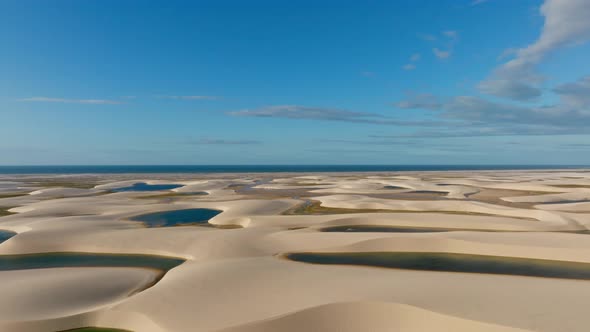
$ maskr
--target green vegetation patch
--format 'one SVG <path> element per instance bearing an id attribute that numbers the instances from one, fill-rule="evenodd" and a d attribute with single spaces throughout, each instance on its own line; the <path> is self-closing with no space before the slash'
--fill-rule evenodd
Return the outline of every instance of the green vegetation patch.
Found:
<path id="1" fill-rule="evenodd" d="M 19 197 L 28 195 L 28 192 L 20 192 L 16 193 L 12 193 L 0 194 L 0 199 L 7 198 Z"/>
<path id="2" fill-rule="evenodd" d="M 15 213 L 7 211 L 14 207 L 0 207 L 0 217 L 15 214 Z"/>
<path id="3" fill-rule="evenodd" d="M 318 215 L 341 214 L 366 213 L 428 213 L 451 214 L 463 215 L 484 216 L 496 216 L 498 215 L 482 213 L 465 211 L 419 211 L 403 210 L 381 209 L 357 209 L 343 208 L 325 207 L 321 205 L 321 202 L 317 201 L 307 201 L 282 213 L 284 215 Z M 528 219 L 535 220 L 531 218 L 511 217 L 517 219 Z"/>
<path id="4" fill-rule="evenodd" d="M 67 188 L 86 189 L 92 189 L 99 184 L 94 182 L 80 181 L 41 181 L 37 182 L 29 183 L 32 185 L 38 186 L 46 188 L 59 187 Z"/>
<path id="5" fill-rule="evenodd" d="M 341 208 L 325 207 L 321 205 L 321 202 L 317 201 L 306 201 L 306 202 L 288 210 L 282 213 L 284 215 L 314 215 L 337 214 L 364 213 L 391 212 L 391 210 L 375 209 L 357 209 Z"/>

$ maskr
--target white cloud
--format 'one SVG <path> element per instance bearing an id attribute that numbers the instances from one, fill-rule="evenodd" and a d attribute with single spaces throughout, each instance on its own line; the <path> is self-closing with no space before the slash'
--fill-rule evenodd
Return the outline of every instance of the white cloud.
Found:
<path id="1" fill-rule="evenodd" d="M 453 130 L 462 131 L 457 135 L 462 136 L 471 135 L 478 136 L 477 132 L 482 131 L 480 136 L 499 135 L 549 135 L 582 134 L 590 133 L 590 76 L 586 76 L 574 82 L 563 84 L 556 87 L 552 90 L 561 97 L 561 102 L 554 105 L 542 106 L 526 106 L 522 104 L 517 104 L 497 102 L 474 96 L 460 96 L 444 99 L 428 94 L 412 94 L 405 100 L 398 102 L 395 106 L 401 109 L 417 109 L 439 111 L 434 115 L 441 120 L 451 120 L 456 121 L 452 127 L 447 127 L 446 131 Z M 515 92 L 514 98 L 522 98 L 525 92 Z M 516 91 L 522 87 L 515 87 Z M 522 88 L 526 91 L 526 86 Z"/>
<path id="2" fill-rule="evenodd" d="M 435 56 L 440 59 L 446 59 L 450 57 L 451 53 L 451 51 L 445 51 L 441 50 L 438 48 L 434 48 L 432 49 Z"/>
<path id="3" fill-rule="evenodd" d="M 420 33 L 416 35 L 421 39 L 425 40 L 426 41 L 435 41 L 437 40 L 436 36 L 435 36 L 431 34 L 422 34 Z"/>
<path id="4" fill-rule="evenodd" d="M 189 140 L 185 143 L 192 145 L 252 145 L 261 144 L 262 142 L 261 141 L 245 139 L 246 140 L 234 140 L 222 139 L 200 138 L 202 139 L 194 140 Z"/>
<path id="5" fill-rule="evenodd" d="M 562 101 L 571 107 L 576 108 L 587 108 L 590 112 L 590 75 L 585 77 L 584 77 L 575 82 L 559 85 L 552 90 L 559 95 L 562 99 Z"/>
<path id="6" fill-rule="evenodd" d="M 507 48 L 509 49 L 505 49 L 497 58 L 498 61 L 500 61 L 515 55 L 518 49 L 514 48 Z"/>
<path id="7" fill-rule="evenodd" d="M 540 11 L 545 18 L 545 21 L 541 35 L 536 42 L 526 47 L 516 51 L 516 58 L 510 61 L 503 66 L 502 70 L 511 71 L 532 64 L 536 64 L 548 53 L 558 48 L 585 42 L 590 39 L 590 1 L 586 0 L 546 0 L 542 6 Z"/>
<path id="8" fill-rule="evenodd" d="M 482 82 L 477 86 L 480 91 L 487 94 L 499 96 L 521 101 L 530 100 L 538 97 L 542 94 L 541 90 L 530 85 L 513 80 L 501 79 L 496 79 L 494 80 L 487 80 Z"/>
<path id="9" fill-rule="evenodd" d="M 417 126 L 435 126 L 439 123 L 425 120 L 413 121 L 398 120 L 374 113 L 361 112 L 357 112 L 339 109 L 314 107 L 294 105 L 277 105 L 255 109 L 250 109 L 228 112 L 227 114 L 234 116 L 251 117 L 278 118 L 290 119 L 336 121 L 369 124 L 389 125 L 406 126 L 404 125 Z"/>
<path id="10" fill-rule="evenodd" d="M 487 2 L 490 0 L 473 0 L 471 3 L 472 6 L 474 6 L 482 4 Z"/>
<path id="11" fill-rule="evenodd" d="M 300 106 L 296 105 L 279 105 L 256 109 L 251 109 L 229 112 L 230 115 L 237 116 L 264 117 L 274 117 L 300 119 L 313 119 L 336 120 L 340 120 L 344 119 L 349 120 L 370 117 L 379 117 L 378 115 L 368 113 L 356 112 L 345 110 L 325 108 Z"/>
<path id="12" fill-rule="evenodd" d="M 167 99 L 184 100 L 217 100 L 221 98 L 217 96 L 199 95 L 185 95 L 181 96 L 169 95 L 159 95 L 156 97 L 161 98 Z"/>
<path id="13" fill-rule="evenodd" d="M 410 71 L 416 69 L 416 65 L 414 63 L 420 60 L 421 56 L 421 54 L 419 53 L 415 53 L 410 56 L 409 61 L 411 63 L 408 63 L 402 66 L 403 69 L 407 71 Z"/>
<path id="14" fill-rule="evenodd" d="M 548 54 L 560 48 L 571 46 L 587 42 L 590 38 L 590 0 L 546 0 L 540 9 L 541 14 L 545 17 L 544 26 L 538 39 L 533 43 L 523 48 L 508 51 L 514 54 L 514 58 L 496 69 L 492 77 L 480 84 L 480 88 L 483 92 L 506 98 L 524 100 L 527 95 L 529 99 L 540 95 L 539 83 L 544 80 L 535 70 L 535 66 Z M 511 92 L 512 87 L 518 87 L 523 94 Z"/>
<path id="15" fill-rule="evenodd" d="M 19 101 L 30 102 L 40 102 L 63 103 L 87 104 L 122 104 L 122 102 L 117 100 L 93 99 L 70 99 L 62 98 L 40 97 L 31 97 L 27 98 L 19 99 Z"/>
<path id="16" fill-rule="evenodd" d="M 421 93 L 417 94 L 410 94 L 408 100 L 401 101 L 395 104 L 396 107 L 404 109 L 418 109 L 433 110 L 437 110 L 441 108 L 443 104 L 441 100 L 437 97 L 431 94 L 425 93 Z"/>
<path id="17" fill-rule="evenodd" d="M 454 30 L 447 30 L 442 32 L 443 34 L 444 35 L 449 38 L 454 39 L 458 38 L 458 32 Z"/>

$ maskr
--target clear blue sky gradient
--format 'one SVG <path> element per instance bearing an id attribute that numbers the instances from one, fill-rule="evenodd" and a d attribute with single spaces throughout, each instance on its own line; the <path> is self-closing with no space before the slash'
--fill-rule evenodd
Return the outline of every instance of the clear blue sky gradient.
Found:
<path id="1" fill-rule="evenodd" d="M 562 103 L 554 88 L 590 76 L 590 48 L 584 39 L 552 50 L 533 66 L 544 79 L 533 82 L 542 94 L 531 99 L 509 99 L 483 91 L 478 86 L 515 55 L 501 56 L 506 50 L 525 48 L 539 39 L 546 19 L 540 11 L 543 1 L 468 0 L 416 1 L 23 1 L 0 1 L 0 165 L 71 164 L 590 164 L 590 127 L 587 104 L 580 102 L 565 114 L 571 120 L 550 121 L 529 111 L 553 107 Z M 518 113 L 510 122 L 488 115 L 509 104 Z M 401 103 L 425 94 L 437 105 L 410 107 Z M 456 97 L 477 98 L 478 105 L 458 106 Z"/>

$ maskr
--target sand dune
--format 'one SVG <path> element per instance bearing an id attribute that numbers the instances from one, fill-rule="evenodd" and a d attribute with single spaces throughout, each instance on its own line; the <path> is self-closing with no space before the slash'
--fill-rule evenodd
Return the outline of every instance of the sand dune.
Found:
<path id="1" fill-rule="evenodd" d="M 529 258 L 576 262 L 590 262 L 590 216 L 587 203 L 543 204 L 570 199 L 585 199 L 589 190 L 579 187 L 590 182 L 590 172 L 570 171 L 435 172 L 316 174 L 140 175 L 100 175 L 66 179 L 96 183 L 95 188 L 61 188 L 41 185 L 63 177 L 4 176 L 0 185 L 2 192 L 9 193 L 29 188 L 32 194 L 0 198 L 0 207 L 8 207 L 13 214 L 0 217 L 0 229 L 19 233 L 0 245 L 0 255 L 55 252 L 84 252 L 161 255 L 184 258 L 188 261 L 168 272 L 155 286 L 145 289 L 157 277 L 157 271 L 127 267 L 85 267 L 0 271 L 0 331 L 29 332 L 57 331 L 85 326 L 116 327 L 138 332 L 357 331 L 497 331 L 586 332 L 590 323 L 586 313 L 590 296 L 590 282 L 581 280 L 453 272 L 418 271 L 387 268 L 310 264 L 286 260 L 283 254 L 293 252 L 443 252 Z M 142 214 L 185 209 L 211 209 L 223 211 L 204 225 L 148 228 L 129 218 Z M 362 232 L 323 232 L 327 226 L 441 227 L 449 231 L 428 233 Z M 150 184 L 179 184 L 178 189 L 150 192 L 109 192 L 139 182 Z M 307 200 L 322 202 L 319 210 L 300 208 Z M 424 197 L 416 198 L 414 191 L 427 191 Z M 206 191 L 207 195 L 173 195 Z"/>
<path id="2" fill-rule="evenodd" d="M 478 322 L 445 315 L 402 304 L 370 302 L 356 302 L 354 303 L 334 303 L 307 309 L 281 317 L 243 326 L 221 330 L 218 332 L 264 332 L 279 331 L 290 332 L 307 331 L 311 332 L 330 331 L 352 332 L 363 331 L 387 332 L 392 331 L 422 332 L 427 331 L 454 332 L 469 332 L 473 331 L 484 332 L 524 332 L 525 330 Z"/>

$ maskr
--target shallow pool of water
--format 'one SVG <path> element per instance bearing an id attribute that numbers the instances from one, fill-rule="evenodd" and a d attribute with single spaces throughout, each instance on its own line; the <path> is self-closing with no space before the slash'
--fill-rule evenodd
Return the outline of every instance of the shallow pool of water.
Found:
<path id="1" fill-rule="evenodd" d="M 321 229 L 322 232 L 381 232 L 404 233 L 421 233 L 442 232 L 446 232 L 456 230 L 463 230 L 461 229 L 438 228 L 430 227 L 417 227 L 395 226 L 373 225 L 347 225 L 343 226 L 334 226 L 326 227 Z"/>
<path id="2" fill-rule="evenodd" d="M 392 185 L 388 185 L 383 187 L 385 188 L 383 189 L 409 189 L 409 188 L 397 186 Z"/>
<path id="3" fill-rule="evenodd" d="M 184 185 L 174 184 L 154 184 L 154 185 L 143 183 L 136 183 L 132 185 L 127 187 L 125 187 L 112 189 L 111 191 L 116 192 L 141 191 L 139 192 L 148 191 L 160 191 L 169 190 L 181 187 Z"/>
<path id="4" fill-rule="evenodd" d="M 590 263 L 584 263 L 550 260 L 466 254 L 421 252 L 361 252 L 359 253 L 291 253 L 286 255 L 287 258 L 294 261 L 317 264 L 355 265 L 401 269 L 433 271 L 476 273 L 558 278 L 590 280 Z"/>
<path id="5" fill-rule="evenodd" d="M 1 243 L 9 239 L 15 235 L 17 234 L 14 232 L 2 230 L 0 230 L 0 243 Z"/>
<path id="6" fill-rule="evenodd" d="M 157 212 L 135 216 L 129 219 L 131 220 L 143 222 L 147 227 L 165 227 L 186 225 L 207 224 L 209 220 L 222 212 L 223 211 L 211 209 L 198 208 L 194 209 L 188 209 L 165 211 Z"/>
<path id="7" fill-rule="evenodd" d="M 424 194 L 441 195 L 445 195 L 448 193 L 446 192 L 437 191 L 425 190 L 416 190 L 408 192 L 408 194 Z"/>
<path id="8" fill-rule="evenodd" d="M 585 203 L 590 202 L 590 200 L 585 199 L 581 199 L 579 200 L 565 200 L 549 202 L 542 202 L 537 204 L 542 205 L 547 205 L 560 204 L 579 203 Z"/>
<path id="9" fill-rule="evenodd" d="M 445 232 L 460 231 L 483 232 L 510 233 L 520 232 L 521 233 L 543 233 L 550 232 L 554 233 L 577 234 L 590 234 L 590 230 L 532 230 L 528 231 L 524 230 L 507 230 L 485 229 L 463 228 L 449 228 L 427 227 L 396 226 L 380 225 L 344 225 L 342 226 L 331 226 L 320 229 L 323 232 L 361 232 L 404 233 L 428 233 Z"/>
<path id="10" fill-rule="evenodd" d="M 183 263 L 184 259 L 170 257 L 151 255 L 127 254 L 84 253 L 78 252 L 53 252 L 49 253 L 10 255 L 0 255 L 0 271 L 50 268 L 71 267 L 126 267 L 149 268 L 165 271 L 167 271 Z"/>

